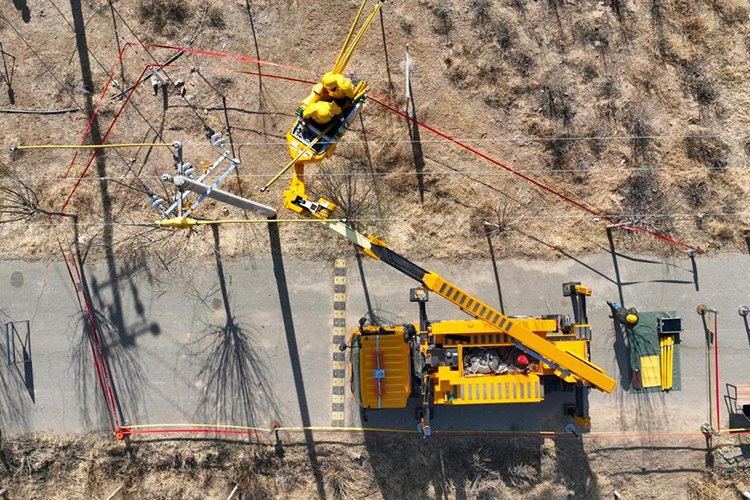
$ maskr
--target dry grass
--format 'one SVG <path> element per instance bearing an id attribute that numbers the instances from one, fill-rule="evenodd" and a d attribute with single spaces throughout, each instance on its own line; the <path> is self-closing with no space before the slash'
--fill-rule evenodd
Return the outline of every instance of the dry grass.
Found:
<path id="1" fill-rule="evenodd" d="M 385 67 L 382 33 L 376 21 L 348 69 L 403 105 L 403 43 L 413 47 L 412 85 L 418 118 L 455 137 L 481 140 L 469 144 L 540 181 L 607 213 L 661 212 L 689 215 L 663 224 L 676 237 L 696 246 L 735 250 L 740 242 L 735 226 L 748 221 L 736 216 L 697 226 L 690 214 L 723 212 L 727 200 L 737 200 L 737 207 L 750 203 L 750 187 L 745 166 L 749 153 L 732 135 L 742 135 L 750 120 L 745 82 L 750 78 L 746 49 L 750 40 L 740 29 L 747 20 L 747 7 L 738 0 L 717 3 L 653 0 L 645 3 L 616 1 L 587 5 L 558 1 L 453 1 L 386 5 L 383 16 L 389 66 Z M 376 213 L 400 219 L 381 226 L 365 227 L 411 258 L 468 259 L 486 255 L 486 241 L 476 233 L 471 217 L 490 214 L 500 192 L 512 192 L 530 185 L 421 129 L 421 152 L 411 148 L 409 126 L 370 102 L 363 114 L 370 147 L 362 148 L 359 119 L 340 144 L 336 160 L 308 167 L 310 172 L 348 173 L 344 157 L 365 161 L 376 177 L 360 176 L 355 190 L 378 205 Z M 192 164 L 216 158 L 203 139 L 203 122 L 218 132 L 227 127 L 217 91 L 226 96 L 235 143 L 278 143 L 291 122 L 290 114 L 308 90 L 302 85 L 265 79 L 260 89 L 257 77 L 215 69 L 219 64 L 253 72 L 258 67 L 186 54 L 167 72 L 172 80 L 182 79 L 195 114 L 174 92 L 161 129 L 161 100 L 144 87 L 133 96 L 139 111 L 127 108 L 108 140 L 130 142 L 153 138 L 155 130 L 163 130 L 166 140 L 182 140 Z M 193 47 L 255 57 L 252 31 L 244 2 L 140 0 L 118 9 L 141 39 L 178 45 L 196 35 Z M 17 49 L 16 98 L 32 107 L 52 108 L 70 104 L 69 90 L 81 101 L 79 61 L 68 62 L 75 37 L 63 20 L 50 15 L 23 26 L 23 34 L 45 48 L 43 57 L 58 68 L 64 91 L 24 49 Z M 336 44 L 331 44 L 333 26 L 320 27 L 323 10 L 307 11 L 292 3 L 260 1 L 251 4 L 261 58 L 305 68 L 316 63 L 307 47 L 319 47 L 324 61 L 335 57 Z M 144 221 L 156 218 L 143 193 L 145 189 L 170 197 L 157 178 L 172 169 L 166 153 L 134 151 L 105 154 L 109 176 L 143 174 L 143 181 L 109 182 L 109 191 L 118 220 Z M 554 234 L 568 252 L 587 252 L 607 243 L 602 227 L 574 217 L 582 213 L 561 200 L 544 195 L 544 213 L 555 218 L 524 220 L 525 230 L 537 235 Z M 278 208 L 281 184 L 262 196 L 257 190 L 289 157 L 281 147 L 248 145 L 243 150 L 242 183 L 229 179 L 224 187 Z M 83 131 L 87 122 L 79 115 L 45 117 L 9 117 L 2 130 L 8 143 L 72 142 L 69 131 Z M 71 157 L 62 152 L 0 154 L 15 172 L 54 177 L 64 172 Z M 84 5 L 89 49 L 109 69 L 112 37 L 107 4 Z M 57 249 L 35 226 L 0 229 L 0 236 L 17 242 L 5 258 L 45 258 Z M 340 250 L 312 224 L 280 228 L 288 254 L 309 255 L 311 241 L 319 248 Z M 267 232 L 235 225 L 221 234 L 237 257 L 268 252 Z M 84 181 L 69 206 L 86 223 L 100 221 L 101 199 L 98 182 Z M 45 209 L 56 208 L 73 186 L 69 181 L 30 184 Z M 508 246 L 506 256 L 549 258 L 557 255 L 527 239 Z M 150 56 L 129 51 L 124 66 L 128 85 Z M 210 237 L 198 234 L 191 239 L 191 255 L 207 259 L 211 253 Z M 197 215 L 207 218 L 240 215 L 207 201 Z M 104 130 L 114 116 L 120 103 L 105 101 L 100 110 Z M 652 251 L 651 242 L 634 237 L 628 251 Z M 92 61 L 97 94 L 107 74 Z M 339 0 L 326 9 L 352 10 L 351 4 Z M 169 58 L 171 51 L 151 50 L 157 61 Z M 87 156 L 81 154 L 72 171 L 81 172 Z M 86 237 L 96 240 L 103 231 L 91 226 Z M 727 137 L 685 139 L 685 135 L 728 135 Z M 128 231 L 115 226 L 114 238 L 127 238 Z M 426 224 L 422 217 L 453 217 Z M 118 28 L 129 41 L 132 34 L 118 22 Z M 313 181 L 314 191 L 330 190 Z"/>
<path id="2" fill-rule="evenodd" d="M 139 0 L 136 6 L 136 16 L 139 22 L 148 26 L 154 33 L 165 36 L 173 36 L 186 28 L 185 24 L 194 16 L 194 10 L 191 3 L 179 0 Z M 222 20 L 214 9 L 211 19 L 214 22 Z M 220 24 L 218 27 L 224 27 Z"/>
<path id="3" fill-rule="evenodd" d="M 611 497 L 615 489 L 626 498 L 670 498 L 687 496 L 707 500 L 733 498 L 750 484 L 750 471 L 744 466 L 718 468 L 703 473 L 701 448 L 680 447 L 645 450 L 638 443 L 598 444 L 592 441 L 584 446 L 572 439 L 502 438 L 489 440 L 476 438 L 423 440 L 417 437 L 390 437 L 370 435 L 339 442 L 315 443 L 315 466 L 304 443 L 282 435 L 283 446 L 215 441 L 161 441 L 134 443 L 131 450 L 106 436 L 74 436 L 27 435 L 6 437 L 0 448 L 0 489 L 7 489 L 8 498 L 105 498 L 119 486 L 123 487 L 118 498 L 226 498 L 236 485 L 241 498 L 316 498 L 320 487 L 328 499 L 345 500 L 365 498 L 463 498 L 469 500 L 500 498 L 558 499 Z"/>

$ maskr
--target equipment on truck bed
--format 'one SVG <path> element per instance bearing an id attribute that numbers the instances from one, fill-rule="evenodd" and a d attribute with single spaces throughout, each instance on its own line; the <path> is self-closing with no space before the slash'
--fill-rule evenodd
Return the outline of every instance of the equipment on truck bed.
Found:
<path id="1" fill-rule="evenodd" d="M 411 290 L 411 300 L 419 303 L 419 322 L 397 326 L 364 326 L 365 319 L 360 320 L 360 327 L 351 332 L 350 341 L 351 352 L 350 361 L 351 391 L 363 411 L 391 408 L 405 408 L 410 395 L 421 397 L 420 428 L 425 436 L 429 436 L 432 405 L 463 405 L 541 402 L 550 390 L 575 390 L 576 404 L 565 410 L 585 429 L 589 423 L 585 400 L 587 385 L 557 364 L 547 360 L 508 332 L 505 328 L 484 321 L 468 320 L 430 322 L 426 315 L 427 289 L 417 288 Z M 590 329 L 586 315 L 586 298 L 592 292 L 578 283 L 565 283 L 564 295 L 571 297 L 574 311 L 573 319 L 566 315 L 552 315 L 530 318 L 505 318 L 506 322 L 513 322 L 515 328 L 522 328 L 554 349 L 586 364 L 607 379 L 602 370 L 589 362 Z M 613 385 L 601 384 L 610 391 Z"/>

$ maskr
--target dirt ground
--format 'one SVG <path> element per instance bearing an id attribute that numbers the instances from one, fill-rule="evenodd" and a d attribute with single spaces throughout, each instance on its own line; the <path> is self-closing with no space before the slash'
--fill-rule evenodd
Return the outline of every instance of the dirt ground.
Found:
<path id="1" fill-rule="evenodd" d="M 386 3 L 345 73 L 370 82 L 378 99 L 405 109 L 405 43 L 410 43 L 414 110 L 418 119 L 616 220 L 655 230 L 710 251 L 741 251 L 746 247 L 739 230 L 747 225 L 750 184 L 746 166 L 750 148 L 748 137 L 748 6 L 740 0 L 712 1 L 659 0 L 610 2 L 449 0 Z M 115 81 L 105 93 L 94 128 L 105 134 L 124 101 L 118 93 L 134 84 L 145 65 L 167 61 L 176 51 L 136 46 L 125 49 L 122 66 L 116 65 L 118 51 L 128 42 L 155 42 L 272 61 L 302 70 L 197 54 L 184 54 L 161 72 L 170 93 L 166 112 L 148 79 L 137 89 L 107 137 L 107 143 L 182 141 L 186 161 L 211 163 L 218 156 L 204 136 L 204 127 L 231 134 L 231 146 L 243 165 L 222 187 L 280 209 L 281 192 L 288 176 L 264 195 L 257 190 L 289 159 L 283 139 L 297 105 L 310 88 L 307 84 L 248 74 L 256 71 L 307 80 L 329 70 L 357 8 L 352 1 L 337 0 L 320 5 L 296 2 L 163 0 L 74 1 L 3 5 L 0 32 L 12 75 L 11 92 L 0 95 L 2 109 L 77 109 L 69 113 L 51 115 L 3 114 L 0 129 L 4 146 L 78 142 L 112 69 Z M 344 138 L 334 159 L 307 169 L 311 194 L 332 198 L 358 227 L 382 237 L 393 248 L 412 258 L 470 259 L 488 254 L 484 220 L 496 224 L 491 237 L 500 255 L 555 258 L 561 250 L 581 254 L 606 248 L 604 222 L 424 129 L 413 129 L 400 117 L 371 102 Z M 141 147 L 106 151 L 89 169 L 64 211 L 77 214 L 79 235 L 93 259 L 108 253 L 205 257 L 212 248 L 208 230 L 176 233 L 122 224 L 161 218 L 148 199 L 153 193 L 168 199 L 174 194 L 159 178 L 174 171 L 169 149 Z M 0 152 L 2 187 L 24 192 L 41 210 L 61 210 L 92 152 L 79 152 L 65 179 L 74 150 L 8 151 Z M 46 259 L 60 250 L 56 238 L 50 238 L 50 218 L 22 211 L 17 221 L 0 229 L 5 245 L 1 258 Z M 339 241 L 314 224 L 285 224 L 279 229 L 285 252 L 316 258 L 345 252 Z M 223 227 L 225 254 L 241 258 L 268 252 L 267 230 L 254 224 Z M 667 254 L 684 250 L 643 235 L 617 234 L 620 246 L 636 251 Z M 202 218 L 245 218 L 241 210 L 204 203 L 195 215 Z M 70 219 L 54 216 L 54 233 L 69 241 L 74 237 Z M 185 81 L 185 99 L 173 86 Z M 6 221 L 13 197 L 5 195 Z"/>
<path id="2" fill-rule="evenodd" d="M 421 121 L 611 219 L 661 233 L 712 252 L 747 251 L 741 230 L 750 224 L 749 57 L 749 8 L 744 0 L 612 0 L 605 2 L 562 0 L 415 0 L 385 3 L 345 74 L 372 83 L 374 98 L 405 111 L 405 44 L 410 44 L 413 114 Z M 313 81 L 332 66 L 357 6 L 351 1 L 307 2 L 166 0 L 16 0 L 0 5 L 0 27 L 5 85 L 0 93 L 0 258 L 51 261 L 76 243 L 89 261 L 156 261 L 169 271 L 164 279 L 177 280 L 176 259 L 209 259 L 215 242 L 210 230 L 174 231 L 136 225 L 162 218 L 149 199 L 154 194 L 169 200 L 174 193 L 160 178 L 175 171 L 170 148 L 143 147 L 106 150 L 87 168 L 92 152 L 67 150 L 10 151 L 11 145 L 78 144 L 95 108 L 99 111 L 85 142 L 106 134 L 108 143 L 182 142 L 186 160 L 199 170 L 219 157 L 205 137 L 205 128 L 224 133 L 241 164 L 221 188 L 275 207 L 287 218 L 280 201 L 288 175 L 266 193 L 258 191 L 290 158 L 283 137 L 310 85 L 269 75 Z M 10 498 L 104 498 L 121 485 L 120 498 L 226 498 L 237 484 L 242 498 L 584 498 L 610 497 L 616 489 L 626 498 L 735 498 L 750 487 L 748 468 L 721 459 L 709 470 L 703 441 L 634 442 L 515 439 L 429 440 L 368 436 L 345 443 L 320 439 L 313 448 L 293 440 L 283 446 L 283 457 L 274 446 L 215 442 L 155 441 L 135 444 L 132 452 L 106 436 L 6 436 L 2 444 L 0 486 Z M 556 258 L 563 252 L 580 255 L 606 249 L 605 222 L 525 180 L 386 110 L 372 101 L 342 140 L 333 159 L 308 168 L 309 193 L 333 200 L 357 228 L 375 234 L 408 258 L 462 260 L 488 256 L 486 221 L 494 225 L 489 236 L 499 257 Z M 352 250 L 314 224 L 278 224 L 284 254 L 313 259 L 332 258 Z M 274 236 L 263 224 L 222 225 L 222 255 L 244 260 L 268 253 Z M 138 45 L 123 49 L 128 42 L 164 44 L 271 61 L 285 67 L 186 52 L 159 73 L 167 81 L 168 103 L 153 95 L 149 73 L 125 105 L 124 95 L 147 65 L 168 62 L 176 50 Z M 626 231 L 615 232 L 619 249 L 674 256 L 686 249 Z M 194 214 L 204 219 L 253 217 L 209 201 Z M 9 110 L 73 110 L 52 114 L 13 113 Z M 103 91 L 111 70 L 115 81 Z M 184 81 L 185 97 L 175 86 Z"/>
<path id="3" fill-rule="evenodd" d="M 0 489 L 7 489 L 7 498 L 106 498 L 119 487 L 123 487 L 114 498 L 226 498 L 237 485 L 236 498 L 319 498 L 342 499 L 376 498 L 475 499 L 506 498 L 555 499 L 612 498 L 615 491 L 627 498 L 735 499 L 750 488 L 750 469 L 745 465 L 730 464 L 717 453 L 713 468 L 707 467 L 705 441 L 686 439 L 663 441 L 591 440 L 581 443 L 572 438 L 544 439 L 527 437 L 461 438 L 423 440 L 419 437 L 353 436 L 343 442 L 331 436 L 316 439 L 310 448 L 300 436 L 281 436 L 281 446 L 235 442 L 160 440 L 133 443 L 130 452 L 122 442 L 103 436 L 64 436 L 28 435 L 6 437 L 1 449 Z M 736 438 L 726 438 L 721 449 L 736 448 Z"/>

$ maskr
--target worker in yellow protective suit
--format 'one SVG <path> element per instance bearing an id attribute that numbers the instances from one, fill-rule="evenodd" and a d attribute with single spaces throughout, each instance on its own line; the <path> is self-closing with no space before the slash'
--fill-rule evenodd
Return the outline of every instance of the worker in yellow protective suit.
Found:
<path id="1" fill-rule="evenodd" d="M 328 124 L 335 116 L 339 115 L 342 111 L 339 105 L 333 101 L 318 101 L 310 104 L 305 108 L 302 114 L 303 123 L 308 120 L 312 120 L 320 125 Z"/>
<path id="2" fill-rule="evenodd" d="M 316 84 L 309 95 L 302 103 L 300 108 L 303 112 L 314 103 L 336 101 L 340 109 L 345 105 L 347 100 L 355 98 L 355 88 L 350 81 L 341 74 L 329 72 L 324 75 L 320 83 Z"/>
<path id="3" fill-rule="evenodd" d="M 355 88 L 350 81 L 341 74 L 329 72 L 324 75 L 322 81 L 322 85 L 333 100 L 346 99 L 353 99 L 355 96 Z"/>

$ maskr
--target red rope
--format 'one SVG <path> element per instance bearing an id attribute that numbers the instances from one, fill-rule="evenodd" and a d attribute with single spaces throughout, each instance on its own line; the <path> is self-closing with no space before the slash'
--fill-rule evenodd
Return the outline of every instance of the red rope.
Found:
<path id="1" fill-rule="evenodd" d="M 714 330 L 714 338 L 715 360 L 715 393 L 717 416 L 717 431 L 720 431 L 721 427 L 720 412 L 719 382 L 719 367 L 718 344 L 718 315 L 714 312 L 715 325 Z"/>
<path id="2" fill-rule="evenodd" d="M 92 338 L 90 336 L 88 339 L 92 350 L 92 354 L 94 358 L 95 367 L 100 387 L 106 404 L 107 414 L 110 421 L 110 426 L 114 433 L 120 424 L 116 424 L 110 409 L 101 369 Z M 75 292 L 82 318 L 85 317 L 83 306 L 80 300 L 80 296 L 69 264 L 65 252 L 62 247 L 61 241 L 58 236 L 57 240 L 64 261 Z M 73 259 L 74 266 L 75 266 L 77 275 L 80 277 L 77 266 L 75 264 L 75 259 Z M 89 320 L 93 329 L 93 319 L 89 315 Z"/>
<path id="3" fill-rule="evenodd" d="M 378 99 L 371 97 L 372 101 L 394 113 L 436 134 L 546 191 L 591 214 L 610 222 L 614 222 L 602 213 L 584 204 L 509 167 L 481 152 L 409 116 Z M 82 137 L 81 144 L 85 141 L 94 119 L 98 114 L 100 106 L 113 79 L 116 69 L 121 62 L 126 49 L 131 46 L 152 47 L 183 51 L 198 54 L 268 65 L 318 75 L 316 72 L 282 64 L 223 53 L 158 44 L 144 44 L 128 42 L 122 48 L 107 81 Z M 91 323 L 92 331 L 102 364 L 106 384 L 113 407 L 114 417 L 118 427 L 116 407 L 109 375 L 104 364 L 104 358 L 87 295 L 84 292 L 84 299 Z M 100 145 L 104 143 L 139 84 L 144 74 L 151 68 L 165 66 L 147 64 L 114 117 L 101 140 Z M 700 248 L 691 246 L 659 233 L 640 228 L 628 226 L 620 226 L 637 233 L 646 234 L 680 246 L 704 253 Z M 59 211 L 64 211 L 100 150 L 95 149 Z M 279 75 L 249 71 L 220 68 L 221 70 L 234 71 L 244 74 L 261 76 L 308 84 L 317 83 L 312 81 Z M 78 155 L 77 150 L 64 176 L 67 177 Z M 95 354 L 95 363 L 103 392 L 104 385 Z M 65 254 L 61 248 L 69 274 L 75 285 Z M 248 434 L 244 431 L 220 431 L 224 433 Z M 155 432 L 157 431 L 129 431 L 132 433 Z M 83 312 L 78 294 L 76 290 L 79 306 Z M 210 432 L 202 430 L 194 430 L 198 432 Z"/>
<path id="4" fill-rule="evenodd" d="M 412 118 L 394 107 L 383 102 L 385 96 L 380 96 L 382 100 L 371 97 L 372 101 L 403 118 L 412 122 L 492 163 L 579 208 L 610 223 L 616 222 L 599 210 L 590 207 L 585 204 L 528 176 L 516 171 L 491 157 L 471 147 L 424 123 Z M 160 44 L 144 44 L 132 42 L 128 42 L 120 52 L 118 59 L 119 64 L 127 47 L 132 46 L 152 47 L 189 52 L 191 53 L 231 59 L 259 64 L 263 64 L 317 75 L 316 72 L 288 65 L 279 64 L 252 58 L 224 53 Z M 640 234 L 648 235 L 679 246 L 693 250 L 699 253 L 705 253 L 702 249 L 687 244 L 657 232 L 623 224 L 622 228 Z M 290 81 L 311 84 L 316 82 L 284 76 L 248 71 L 221 68 L 222 70 L 233 71 L 245 74 L 264 76 Z M 137 83 L 133 88 L 110 125 L 105 135 L 105 139 L 135 89 L 138 85 Z M 98 152 L 96 149 L 81 176 L 85 175 L 91 162 Z M 80 182 L 80 176 L 63 207 L 68 204 L 67 203 Z M 147 65 L 143 72 L 138 79 L 138 83 L 145 72 L 152 67 L 160 67 L 160 65 Z M 107 83 L 107 87 L 114 74 L 113 70 Z"/>
<path id="5" fill-rule="evenodd" d="M 134 46 L 153 47 L 188 52 L 196 54 L 205 55 L 236 60 L 258 64 L 267 65 L 315 75 L 319 75 L 319 73 L 309 70 L 288 65 L 261 60 L 225 53 L 208 51 L 175 46 L 150 43 L 143 44 L 130 42 L 130 44 Z M 266 76 L 264 72 L 262 76 Z"/>
<path id="6" fill-rule="evenodd" d="M 441 439 L 474 437 L 491 438 L 520 437 L 534 437 L 547 439 L 574 438 L 577 436 L 567 432 L 549 433 L 532 432 L 495 432 L 467 431 L 443 432 L 436 430 L 431 437 Z M 123 428 L 119 430 L 125 435 L 146 434 L 171 434 L 175 433 L 186 434 L 196 433 L 207 434 L 264 435 L 268 433 L 261 431 L 225 429 L 190 428 L 168 429 L 137 429 Z M 697 432 L 685 432 L 683 433 L 629 433 L 593 434 L 581 433 L 580 435 L 588 439 L 666 438 L 691 438 L 704 437 L 705 433 Z M 361 429 L 324 429 L 318 430 L 312 429 L 313 432 L 324 433 L 346 434 L 367 432 L 366 428 Z M 393 429 L 392 431 L 378 430 L 377 433 L 394 434 L 405 434 L 398 429 Z M 734 435 L 748 434 L 750 431 L 730 431 L 726 433 Z M 284 432 L 305 432 L 305 429 L 284 430 Z"/>
<path id="7" fill-rule="evenodd" d="M 372 101 L 403 118 L 412 122 L 490 162 L 521 178 L 577 207 L 610 223 L 616 223 L 611 219 L 600 211 L 589 207 L 582 202 L 577 201 L 561 192 L 539 182 L 528 176 L 516 171 L 491 157 L 451 137 L 446 134 L 411 117 L 397 109 L 371 96 Z M 646 234 L 677 245 L 694 250 L 699 253 L 705 253 L 699 248 L 691 246 L 664 235 L 641 228 L 629 226 L 620 226 L 641 234 Z"/>
<path id="8" fill-rule="evenodd" d="M 100 149 L 94 149 L 92 154 L 65 201 L 59 211 L 63 212 L 74 194 L 98 153 L 99 153 Z M 98 145 L 103 145 L 117 120 L 138 86 L 137 82 L 133 87 L 124 101 L 118 110 L 113 120 L 110 124 L 104 135 Z M 145 73 L 153 66 L 148 64 L 137 79 L 138 83 Z M 95 115 L 97 113 L 92 113 L 92 120 Z"/>

